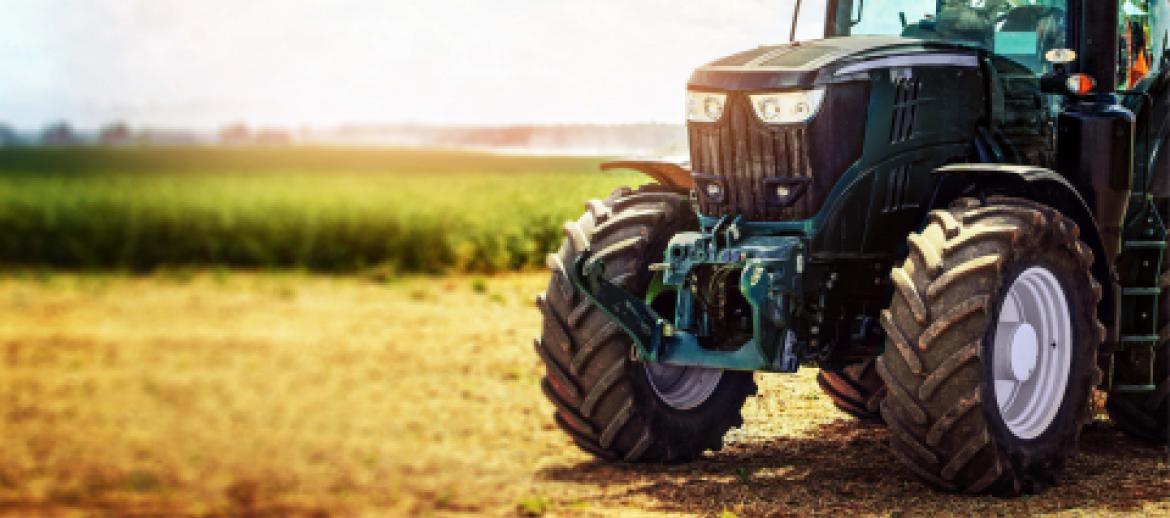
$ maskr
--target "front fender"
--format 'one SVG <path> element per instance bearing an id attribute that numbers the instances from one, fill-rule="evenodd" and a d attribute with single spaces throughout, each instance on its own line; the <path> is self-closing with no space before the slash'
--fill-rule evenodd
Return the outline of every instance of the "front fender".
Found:
<path id="1" fill-rule="evenodd" d="M 1004 195 L 1025 198 L 1051 206 L 1077 223 L 1080 230 L 1080 237 L 1094 252 L 1093 275 L 1104 288 L 1115 285 L 1111 274 L 1113 258 L 1107 254 L 1100 227 L 1093 213 L 1078 191 L 1066 178 L 1051 170 L 1040 167 L 998 164 L 952 164 L 935 170 L 934 174 L 940 176 L 931 205 L 931 209 L 945 208 L 956 199 L 966 196 Z M 1112 318 L 1103 318 L 1112 314 L 1115 303 L 1113 289 L 1105 289 L 1099 313 L 1105 322 L 1112 322 Z"/>
<path id="2" fill-rule="evenodd" d="M 662 159 L 624 159 L 601 163 L 601 170 L 628 169 L 638 171 L 648 176 L 661 185 L 682 190 L 692 190 L 694 182 L 688 162 L 681 162 Z"/>

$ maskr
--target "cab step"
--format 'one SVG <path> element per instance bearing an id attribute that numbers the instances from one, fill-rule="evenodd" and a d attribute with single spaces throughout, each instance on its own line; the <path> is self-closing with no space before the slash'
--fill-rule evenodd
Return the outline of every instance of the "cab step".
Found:
<path id="1" fill-rule="evenodd" d="M 1147 240 L 1133 240 L 1124 242 L 1124 248 L 1128 250 L 1131 249 L 1151 249 L 1164 250 L 1168 247 L 1165 241 Z"/>

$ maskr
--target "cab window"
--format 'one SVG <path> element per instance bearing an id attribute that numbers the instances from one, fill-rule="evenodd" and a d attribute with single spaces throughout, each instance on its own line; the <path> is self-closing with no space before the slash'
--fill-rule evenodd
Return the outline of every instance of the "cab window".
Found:
<path id="1" fill-rule="evenodd" d="M 1134 0 L 1120 0 L 1119 5 L 1119 57 L 1117 82 L 1120 88 L 1125 89 L 1137 88 L 1143 80 L 1149 77 L 1161 61 L 1170 37 L 1170 2 L 1164 1 Z"/>
<path id="2" fill-rule="evenodd" d="M 1150 15 L 1150 37 L 1148 42 L 1152 47 L 1152 58 L 1153 62 L 1151 66 L 1162 63 L 1163 55 L 1170 46 L 1170 1 L 1154 1 L 1146 3 L 1150 5 L 1148 11 Z"/>
<path id="3" fill-rule="evenodd" d="M 831 26 L 837 35 L 889 35 L 939 41 L 980 47 L 1012 59 L 1038 72 L 1044 71 L 1046 65 L 1043 56 L 1049 49 L 1066 47 L 1067 0 L 841 0 Z"/>

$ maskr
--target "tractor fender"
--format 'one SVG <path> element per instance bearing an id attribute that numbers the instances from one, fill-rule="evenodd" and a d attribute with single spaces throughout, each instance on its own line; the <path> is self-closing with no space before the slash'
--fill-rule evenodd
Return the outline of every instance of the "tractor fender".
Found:
<path id="1" fill-rule="evenodd" d="M 933 174 L 939 176 L 930 209 L 944 208 L 959 197 L 970 196 L 1006 195 L 1025 198 L 1051 206 L 1076 222 L 1080 230 L 1080 238 L 1092 249 L 1094 256 L 1092 274 L 1104 289 L 1099 314 L 1104 322 L 1113 322 L 1114 298 L 1113 290 L 1108 288 L 1116 284 L 1111 274 L 1113 258 L 1107 256 L 1098 224 L 1092 211 L 1074 186 L 1065 178 L 1054 171 L 1042 167 L 1000 164 L 951 164 L 935 170 Z"/>
<path id="2" fill-rule="evenodd" d="M 681 190 L 691 190 L 695 184 L 688 162 L 671 161 L 666 159 L 624 159 L 620 160 L 603 162 L 600 167 L 603 171 L 619 169 L 626 169 L 639 171 L 664 186 Z"/>

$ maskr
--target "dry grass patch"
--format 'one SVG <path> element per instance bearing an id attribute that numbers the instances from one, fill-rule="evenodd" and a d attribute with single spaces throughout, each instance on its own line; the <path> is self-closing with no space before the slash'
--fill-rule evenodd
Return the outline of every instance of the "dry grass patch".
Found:
<path id="1" fill-rule="evenodd" d="M 0 510 L 20 515 L 49 513 L 318 515 L 454 513 L 599 514 L 613 512 L 736 514 L 894 513 L 927 510 L 962 513 L 1170 514 L 1166 450 L 1138 446 L 1099 422 L 1085 435 L 1085 452 L 1072 460 L 1067 483 L 1041 496 L 1014 500 L 960 497 L 931 492 L 907 478 L 884 446 L 885 430 L 852 422 L 820 397 L 810 368 L 795 376 L 762 376 L 762 396 L 748 401 L 746 427 L 733 432 L 726 450 L 689 465 L 636 467 L 600 464 L 574 449 L 553 424 L 538 387 L 540 365 L 530 346 L 540 322 L 530 300 L 543 287 L 544 275 L 403 279 L 385 284 L 349 277 L 223 273 L 165 277 L 56 276 L 0 280 Z"/>

